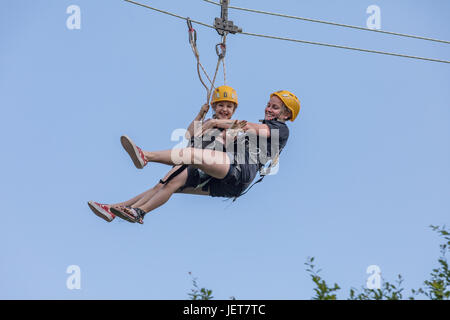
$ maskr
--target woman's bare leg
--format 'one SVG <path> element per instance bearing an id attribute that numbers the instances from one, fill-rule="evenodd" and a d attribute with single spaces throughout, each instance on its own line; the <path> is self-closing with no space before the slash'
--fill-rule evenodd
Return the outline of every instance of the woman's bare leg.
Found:
<path id="1" fill-rule="evenodd" d="M 212 177 L 219 179 L 223 179 L 228 173 L 231 162 L 227 154 L 216 150 L 189 148 L 185 148 L 183 149 L 178 149 L 159 151 L 152 152 L 144 151 L 144 156 L 148 162 L 155 162 L 169 165 L 188 164 L 200 169 Z"/>

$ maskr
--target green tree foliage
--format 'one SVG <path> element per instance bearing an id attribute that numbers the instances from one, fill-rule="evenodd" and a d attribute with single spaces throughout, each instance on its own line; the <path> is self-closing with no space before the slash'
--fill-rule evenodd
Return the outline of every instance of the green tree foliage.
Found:
<path id="1" fill-rule="evenodd" d="M 310 274 L 311 278 L 315 285 L 314 292 L 315 290 L 315 296 L 311 299 L 316 300 L 336 300 L 337 298 L 335 293 L 341 288 L 335 283 L 333 287 L 329 287 L 327 283 L 323 280 L 319 274 L 321 270 L 319 269 L 317 270 L 314 264 L 314 257 L 309 257 L 306 263 L 307 269 L 306 271 Z"/>
<path id="2" fill-rule="evenodd" d="M 450 234 L 446 227 L 430 226 L 431 229 L 439 234 L 445 241 L 440 245 L 441 255 L 438 260 L 439 266 L 432 270 L 429 280 L 424 281 L 424 287 L 412 291 L 412 295 L 408 298 L 412 300 L 416 298 L 425 297 L 431 300 L 450 300 L 450 271 L 446 255 L 450 250 Z M 380 289 L 370 289 L 363 287 L 359 290 L 351 288 L 348 300 L 399 300 L 403 299 L 403 294 L 404 288 L 402 287 L 403 279 L 401 275 L 398 275 L 395 284 L 383 280 Z M 315 285 L 315 296 L 311 299 L 324 300 L 336 300 L 336 292 L 341 288 L 335 283 L 333 287 L 329 287 L 325 281 L 318 274 L 320 270 L 316 271 L 315 267 L 313 264 L 314 258 L 309 258 L 305 264 L 309 267 L 305 270 L 309 273 Z"/>
<path id="3" fill-rule="evenodd" d="M 411 290 L 410 300 L 426 298 L 432 300 L 450 300 L 450 273 L 448 261 L 446 256 L 450 249 L 450 231 L 444 226 L 429 226 L 433 231 L 437 232 L 444 242 L 440 244 L 440 251 L 441 255 L 438 260 L 438 266 L 430 273 L 430 279 L 424 281 L 423 287 Z M 369 289 L 363 286 L 359 289 L 351 288 L 349 295 L 348 300 L 400 300 L 404 298 L 402 285 L 404 280 L 400 274 L 394 284 L 383 280 L 380 289 Z M 336 283 L 331 287 L 320 275 L 321 270 L 316 268 L 314 261 L 315 257 L 307 257 L 306 270 L 309 274 L 315 286 L 313 300 L 337 300 L 337 292 L 342 288 Z M 193 287 L 188 295 L 193 300 L 208 300 L 213 299 L 212 290 L 198 287 L 197 278 L 192 277 Z M 234 300 L 235 296 L 230 298 Z M 192 276 L 191 272 L 188 273 Z"/>
<path id="4" fill-rule="evenodd" d="M 413 297 L 412 295 L 410 299 L 421 295 L 426 297 L 431 300 L 450 300 L 450 272 L 448 263 L 446 255 L 450 250 L 450 235 L 449 231 L 445 226 L 441 227 L 437 226 L 430 226 L 432 230 L 438 233 L 444 240 L 444 242 L 440 244 L 440 249 L 441 255 L 438 260 L 439 266 L 432 270 L 429 280 L 424 281 L 423 287 L 416 290 L 412 290 Z"/>
<path id="5" fill-rule="evenodd" d="M 196 277 L 193 277 L 191 272 L 189 272 L 189 276 L 190 275 L 192 279 L 193 287 L 188 295 L 189 296 L 191 300 L 211 300 L 215 297 L 212 296 L 212 290 L 211 290 L 204 288 L 199 288 Z"/>
<path id="6" fill-rule="evenodd" d="M 380 289 L 369 289 L 365 287 L 361 287 L 361 291 L 357 292 L 354 288 L 350 289 L 350 295 L 349 300 L 401 300 L 403 297 L 402 292 L 403 290 L 402 285 L 403 279 L 401 275 L 398 275 L 396 282 L 397 285 L 388 282 L 382 281 L 383 283 Z"/>

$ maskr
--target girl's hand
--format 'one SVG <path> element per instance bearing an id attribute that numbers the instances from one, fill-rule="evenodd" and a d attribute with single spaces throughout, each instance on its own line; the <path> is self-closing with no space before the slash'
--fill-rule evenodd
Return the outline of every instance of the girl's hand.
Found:
<path id="1" fill-rule="evenodd" d="M 207 103 L 203 105 L 200 110 L 199 113 L 200 118 L 202 118 L 203 119 L 208 112 L 210 107 L 208 103 Z"/>

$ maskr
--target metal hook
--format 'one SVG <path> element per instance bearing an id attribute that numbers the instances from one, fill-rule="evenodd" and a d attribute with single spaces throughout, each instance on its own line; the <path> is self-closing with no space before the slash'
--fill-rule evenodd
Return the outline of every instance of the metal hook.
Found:
<path id="1" fill-rule="evenodd" d="M 186 19 L 188 28 L 189 36 L 189 42 L 195 46 L 196 44 L 197 38 L 197 34 L 195 29 L 193 28 L 192 23 L 192 22 L 188 16 Z"/>
<path id="2" fill-rule="evenodd" d="M 226 45 L 224 43 L 220 43 L 218 44 L 217 44 L 215 48 L 216 48 L 216 54 L 218 55 L 219 59 L 224 59 L 226 54 Z M 221 51 L 219 51 L 219 46 L 220 48 Z"/>

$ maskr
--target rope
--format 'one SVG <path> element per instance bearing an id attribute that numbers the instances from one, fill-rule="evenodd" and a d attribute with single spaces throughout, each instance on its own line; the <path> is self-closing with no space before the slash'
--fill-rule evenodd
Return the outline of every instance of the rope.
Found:
<path id="1" fill-rule="evenodd" d="M 208 75 L 208 74 L 203 66 L 200 61 L 199 53 L 196 45 L 197 35 L 196 30 L 192 26 L 192 21 L 190 18 L 186 18 L 188 27 L 189 35 L 189 41 L 197 61 L 197 72 L 200 80 L 202 84 L 205 88 L 207 93 L 206 103 L 210 104 L 209 103 L 212 93 L 215 88 L 214 86 L 215 82 L 219 69 L 221 60 L 223 62 L 225 57 L 226 49 L 226 42 L 227 32 L 222 37 L 222 42 L 216 46 L 216 51 L 218 59 L 213 79 L 212 82 Z M 200 66 L 211 84 L 211 88 L 208 88 L 202 78 L 200 71 Z M 205 113 L 202 117 L 202 121 L 204 119 Z M 222 51 L 219 51 L 219 46 Z"/>
<path id="2" fill-rule="evenodd" d="M 222 60 L 223 66 L 224 82 L 225 87 L 227 85 L 226 78 L 226 70 L 225 59 Z"/>
<path id="3" fill-rule="evenodd" d="M 214 85 L 220 66 L 220 62 L 224 60 L 225 56 L 226 44 L 226 32 L 222 38 L 222 42 L 216 46 L 216 52 L 218 56 L 218 59 L 213 79 L 212 82 L 208 75 L 208 74 L 202 64 L 201 65 L 199 54 L 196 43 L 197 37 L 196 30 L 192 26 L 192 22 L 190 18 L 186 18 L 187 22 L 189 34 L 189 41 L 196 59 L 197 61 L 197 71 L 200 81 L 205 88 L 207 94 L 206 103 L 209 103 L 211 96 L 212 92 L 215 88 Z M 209 81 L 211 85 L 211 88 L 208 87 L 203 80 L 200 71 L 200 66 Z M 222 52 L 219 52 L 218 47 L 219 45 L 222 49 Z M 205 113 L 202 117 L 202 121 L 204 119 Z"/>
<path id="4" fill-rule="evenodd" d="M 237 7 L 233 6 L 229 6 L 229 8 L 237 10 L 245 11 L 255 13 L 275 16 L 305 21 L 330 25 L 355 29 L 359 30 L 375 32 L 385 34 L 391 35 L 411 38 L 442 43 L 450 44 L 450 41 L 436 39 L 419 36 L 387 31 L 366 28 L 357 26 L 338 23 L 320 20 L 301 17 L 289 15 L 270 12 L 252 9 Z M 203 0 L 203 1 L 220 6 L 220 4 L 210 0 Z"/>
<path id="5" fill-rule="evenodd" d="M 170 12 L 155 8 L 138 2 L 130 0 L 124 0 L 124 1 L 143 7 L 149 9 L 165 14 L 184 20 L 187 20 L 187 18 Z M 216 29 L 214 27 L 205 23 L 191 19 L 192 22 L 200 25 L 214 29 Z"/>
<path id="6" fill-rule="evenodd" d="M 315 45 L 324 46 L 343 49 L 359 51 L 368 53 L 372 53 L 393 56 L 414 59 L 433 62 L 444 63 L 449 64 L 450 61 L 444 60 L 433 59 L 415 56 L 411 56 L 400 54 L 388 52 L 379 51 L 363 49 L 330 44 L 315 42 L 293 39 L 255 33 L 241 32 L 241 34 L 250 36 L 268 38 L 272 39 L 288 41 L 301 43 Z M 156 11 L 176 17 L 180 19 L 186 20 L 187 18 L 165 11 L 148 6 L 131 0 L 123 0 L 155 11 Z M 216 29 L 212 26 L 198 21 L 190 20 L 194 23 L 213 29 Z"/>
<path id="7" fill-rule="evenodd" d="M 225 63 L 226 49 L 227 49 L 226 45 L 227 33 L 225 33 L 222 39 L 223 50 L 225 50 L 221 53 L 223 54 L 222 61 L 223 69 L 224 81 L 224 85 L 226 85 L 226 68 Z"/>

